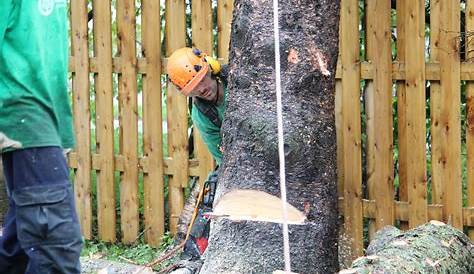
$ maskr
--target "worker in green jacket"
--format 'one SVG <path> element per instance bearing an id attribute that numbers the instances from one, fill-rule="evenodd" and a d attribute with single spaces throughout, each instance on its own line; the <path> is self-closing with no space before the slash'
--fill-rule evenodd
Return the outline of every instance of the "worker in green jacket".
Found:
<path id="1" fill-rule="evenodd" d="M 68 51 L 67 0 L 5 0 L 0 3 L 0 148 L 7 185 L 9 206 L 0 240 L 0 273 L 19 274 L 70 273 L 80 273 L 79 257 L 82 246 L 82 237 L 74 203 L 74 197 L 72 187 L 69 181 L 69 171 L 63 151 L 73 147 L 74 141 L 71 110 L 69 100 L 67 79 L 68 59 Z"/>
<path id="2" fill-rule="evenodd" d="M 222 122 L 226 105 L 226 87 L 227 69 L 221 67 L 218 61 L 195 48 L 182 48 L 175 51 L 168 59 L 167 68 L 168 75 L 171 81 L 184 96 L 188 96 L 192 98 L 193 104 L 191 115 L 193 124 L 198 130 L 218 166 L 221 164 L 222 159 L 221 140 L 222 142 L 221 130 Z M 200 203 L 199 213 L 191 229 L 189 238 L 185 245 L 184 254 L 189 256 L 191 260 L 199 259 L 201 254 L 204 252 L 207 246 L 209 233 L 209 220 L 203 217 L 204 213 L 212 209 L 213 199 L 217 183 L 217 172 L 213 171 L 208 177 L 205 184 L 207 190 L 203 200 Z"/>
<path id="3" fill-rule="evenodd" d="M 218 165 L 222 162 L 222 152 L 220 148 L 221 142 L 221 126 L 224 115 L 226 94 L 224 85 L 226 80 L 222 69 L 218 61 L 195 48 L 182 48 L 177 50 L 169 57 L 167 65 L 168 75 L 171 81 L 183 95 L 193 97 L 193 106 L 191 116 L 193 123 L 198 130 L 213 157 Z"/>

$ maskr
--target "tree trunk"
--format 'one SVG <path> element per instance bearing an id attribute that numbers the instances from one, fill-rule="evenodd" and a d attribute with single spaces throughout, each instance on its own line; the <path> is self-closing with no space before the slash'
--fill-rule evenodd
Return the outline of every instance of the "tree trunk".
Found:
<path id="1" fill-rule="evenodd" d="M 287 190 L 289 203 L 307 214 L 307 223 L 303 225 L 290 225 L 290 239 L 292 271 L 302 273 L 333 273 L 338 270 L 337 240 L 336 138 L 334 108 L 335 73 L 338 50 L 339 0 L 290 0 L 280 2 L 280 43 L 282 78 Z M 224 194 L 235 189 L 252 189 L 264 191 L 280 197 L 274 59 L 274 49 L 272 1 L 235 0 L 231 42 L 228 104 L 223 126 L 223 137 L 224 159 L 220 169 L 216 201 Z M 213 220 L 209 245 L 204 257 L 204 263 L 200 273 L 269 273 L 284 268 L 283 257 L 282 228 L 279 224 L 246 221 L 234 222 L 224 219 Z"/>
<path id="2" fill-rule="evenodd" d="M 437 221 L 431 221 L 431 222 L 404 233 L 393 227 L 386 227 L 376 233 L 374 240 L 369 246 L 367 250 L 367 256 L 356 259 L 353 263 L 350 269 L 344 270 L 339 273 L 456 273 L 474 273 L 474 246 L 467 236 L 453 227 Z"/>

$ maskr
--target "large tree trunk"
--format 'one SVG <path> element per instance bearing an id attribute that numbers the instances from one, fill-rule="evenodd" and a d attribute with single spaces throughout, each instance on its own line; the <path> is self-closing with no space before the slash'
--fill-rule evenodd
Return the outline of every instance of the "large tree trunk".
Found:
<path id="1" fill-rule="evenodd" d="M 301 273 L 334 273 L 338 268 L 337 245 L 336 137 L 334 115 L 335 73 L 338 49 L 339 0 L 290 0 L 280 2 L 280 29 L 284 124 L 288 202 L 307 214 L 308 222 L 304 225 L 290 225 L 290 238 L 292 270 Z M 231 45 L 228 104 L 223 130 L 224 159 L 220 169 L 217 199 L 233 189 L 257 189 L 280 197 L 277 140 L 277 126 L 274 65 L 274 45 L 271 1 L 235 0 Z M 281 225 L 261 222 L 233 222 L 222 218 L 212 222 L 209 246 L 204 256 L 204 264 L 200 273 L 271 273 L 278 269 L 283 269 L 283 249 Z"/>
<path id="2" fill-rule="evenodd" d="M 450 226 L 437 221 L 433 221 L 404 233 L 393 227 L 386 227 L 376 233 L 374 239 L 367 249 L 367 256 L 359 258 L 353 262 L 351 269 L 344 270 L 339 273 L 433 273 L 456 273 L 454 274 L 474 273 L 474 246 L 467 236 L 460 231 Z"/>

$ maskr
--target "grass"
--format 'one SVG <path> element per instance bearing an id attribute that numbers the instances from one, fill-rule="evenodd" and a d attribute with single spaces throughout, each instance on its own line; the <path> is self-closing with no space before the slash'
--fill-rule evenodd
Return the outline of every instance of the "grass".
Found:
<path id="1" fill-rule="evenodd" d="M 162 239 L 162 244 L 157 248 L 152 247 L 145 243 L 143 237 L 140 241 L 133 245 L 126 245 L 120 242 L 112 243 L 108 243 L 95 240 L 86 240 L 81 254 L 82 257 L 96 258 L 125 263 L 133 263 L 139 265 L 144 265 L 153 261 L 170 246 L 174 244 L 174 240 L 170 234 L 166 233 Z M 157 266 L 158 270 L 161 266 Z"/>

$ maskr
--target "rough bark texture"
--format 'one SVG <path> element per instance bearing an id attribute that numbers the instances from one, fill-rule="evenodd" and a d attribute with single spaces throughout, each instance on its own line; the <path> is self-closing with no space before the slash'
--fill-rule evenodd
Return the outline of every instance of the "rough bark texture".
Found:
<path id="1" fill-rule="evenodd" d="M 338 270 L 337 245 L 336 134 L 334 116 L 334 83 L 338 46 L 339 0 L 290 0 L 280 2 L 280 30 L 284 125 L 288 202 L 303 211 L 307 210 L 308 223 L 300 226 L 290 225 L 290 238 L 292 271 L 300 273 L 333 273 Z M 220 169 L 217 199 L 232 189 L 254 189 L 280 196 L 274 63 L 274 50 L 272 2 L 256 0 L 235 0 L 231 42 L 228 105 L 223 126 L 223 137 L 224 159 Z M 283 250 L 281 225 L 261 222 L 235 222 L 222 219 L 213 221 L 209 246 L 204 256 L 204 264 L 200 273 L 271 273 L 278 269 L 283 269 Z"/>
<path id="2" fill-rule="evenodd" d="M 374 240 L 369 246 L 367 250 L 367 256 L 359 258 L 353 262 L 351 269 L 342 271 L 339 273 L 450 273 L 458 274 L 470 273 L 474 273 L 474 248 L 472 243 L 465 234 L 449 225 L 440 225 L 439 222 L 431 222 L 404 233 L 393 227 L 387 227 L 376 233 Z"/>

